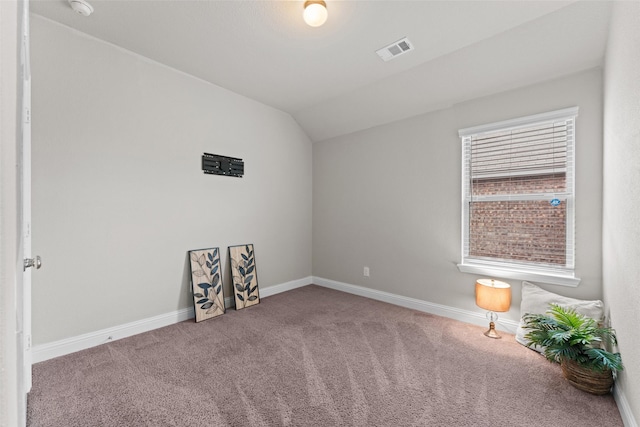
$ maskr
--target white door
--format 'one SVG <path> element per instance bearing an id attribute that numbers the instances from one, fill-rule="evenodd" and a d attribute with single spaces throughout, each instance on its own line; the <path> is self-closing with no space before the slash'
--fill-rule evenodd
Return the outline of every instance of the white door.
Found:
<path id="1" fill-rule="evenodd" d="M 6 379 L 7 385 L 0 393 L 0 424 L 14 426 L 24 426 L 26 422 L 26 394 L 31 382 L 30 351 L 24 352 L 30 345 L 30 286 L 27 282 L 26 299 L 23 276 L 25 228 L 23 210 L 23 175 L 30 177 L 30 160 L 24 170 L 23 143 L 27 146 L 27 159 L 30 159 L 30 85 L 28 54 L 28 29 L 28 0 L 9 2 L 0 0 L 0 16 L 2 39 L 0 46 L 0 65 L 2 76 L 0 84 L 0 116 L 2 140 L 0 147 L 2 154 L 2 180 L 3 194 L 0 215 L 2 222 L 2 266 L 8 269 L 3 273 L 2 293 L 10 297 L 10 302 L 2 301 L 3 320 L 0 324 L 0 330 L 3 348 L 7 337 L 6 350 L 0 358 L 3 384 Z M 30 179 L 26 183 L 26 200 L 30 200 Z M 25 319 L 27 336 L 25 340 Z M 29 206 L 26 211 L 29 216 Z"/>
<path id="2" fill-rule="evenodd" d="M 23 4 L 22 27 L 21 68 L 23 78 L 22 97 L 22 156 L 17 159 L 22 161 L 21 168 L 22 217 L 21 232 L 24 264 L 22 282 L 22 292 L 18 291 L 18 296 L 22 298 L 22 305 L 18 300 L 18 309 L 22 308 L 22 313 L 18 313 L 18 317 L 22 320 L 22 355 L 23 375 L 22 379 L 24 400 L 24 405 L 26 409 L 26 394 L 30 391 L 32 383 L 31 372 L 32 365 L 31 338 L 31 281 L 32 267 L 40 268 L 40 261 L 39 257 L 32 258 L 31 249 L 31 87 L 29 33 L 29 1 L 25 0 Z"/>

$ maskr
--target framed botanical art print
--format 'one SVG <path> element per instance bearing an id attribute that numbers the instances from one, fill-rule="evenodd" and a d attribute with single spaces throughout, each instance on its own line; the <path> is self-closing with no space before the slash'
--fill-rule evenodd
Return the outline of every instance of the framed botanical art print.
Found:
<path id="1" fill-rule="evenodd" d="M 225 313 L 224 295 L 221 276 L 220 259 L 219 247 L 210 249 L 205 249 L 189 251 L 189 256 L 191 268 L 193 299 L 194 299 L 195 321 L 199 322 Z"/>
<path id="2" fill-rule="evenodd" d="M 252 243 L 244 245 L 234 246 L 229 247 L 229 251 L 231 263 L 231 269 L 236 311 L 259 303 L 259 293 L 254 251 Z"/>

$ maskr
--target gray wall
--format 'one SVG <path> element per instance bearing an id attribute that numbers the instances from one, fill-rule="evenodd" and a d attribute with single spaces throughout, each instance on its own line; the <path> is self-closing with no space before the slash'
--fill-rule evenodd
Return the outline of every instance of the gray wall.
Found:
<path id="1" fill-rule="evenodd" d="M 637 328 L 640 323 L 640 265 L 638 261 L 640 256 L 640 83 L 638 71 L 640 67 L 640 2 L 617 2 L 613 12 L 606 62 L 604 85 L 604 188 L 603 221 L 603 282 L 605 302 L 609 309 L 613 327 L 617 330 L 619 345 L 625 368 L 618 378 L 617 387 L 623 392 L 636 420 L 640 420 L 640 336 Z"/>
<path id="2" fill-rule="evenodd" d="M 476 275 L 460 273 L 455 264 L 460 261 L 461 217 L 461 144 L 457 134 L 458 129 L 577 105 L 581 108 L 577 121 L 576 170 L 576 274 L 583 280 L 577 288 L 542 284 L 548 290 L 579 298 L 601 298 L 601 221 L 602 199 L 602 77 L 600 68 L 544 83 L 470 101 L 447 109 L 313 144 L 313 275 L 458 308 L 482 312 L 474 304 L 474 282 Z M 508 280 L 514 287 L 512 308 L 503 318 L 519 320 L 520 281 Z M 370 278 L 363 277 L 363 266 L 370 266 Z"/>
<path id="3" fill-rule="evenodd" d="M 260 288 L 264 288 L 311 275 L 311 148 L 309 139 L 289 115 L 181 73 L 32 14 L 33 135 L 33 252 L 42 256 L 44 267 L 33 278 L 33 342 L 37 345 L 178 310 L 192 305 L 188 286 L 187 250 L 217 246 L 223 251 L 222 263 L 226 270 L 226 294 L 231 296 L 226 247 L 234 244 L 254 243 Z M 200 157 L 206 151 L 245 159 L 245 175 L 242 179 L 205 175 L 201 172 Z"/>

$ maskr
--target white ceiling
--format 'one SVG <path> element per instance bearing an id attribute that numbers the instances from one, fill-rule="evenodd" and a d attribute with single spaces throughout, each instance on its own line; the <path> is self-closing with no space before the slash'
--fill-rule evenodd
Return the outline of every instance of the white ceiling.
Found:
<path id="1" fill-rule="evenodd" d="M 61 23 L 207 81 L 290 113 L 314 142 L 438 109 L 454 103 L 572 73 L 602 64 L 607 37 L 610 1 L 402 1 L 392 0 L 346 1 L 326 0 L 330 18 L 324 26 L 317 28 L 306 27 L 301 17 L 304 1 L 186 0 L 89 0 L 96 12 L 88 18 L 73 12 L 66 0 L 30 0 L 32 12 Z M 383 62 L 374 51 L 407 36 L 416 49 L 389 62 Z"/>

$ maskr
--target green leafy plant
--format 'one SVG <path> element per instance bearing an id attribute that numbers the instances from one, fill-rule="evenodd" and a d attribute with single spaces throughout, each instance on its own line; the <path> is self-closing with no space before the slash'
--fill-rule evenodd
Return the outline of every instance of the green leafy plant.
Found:
<path id="1" fill-rule="evenodd" d="M 593 371 L 602 372 L 610 371 L 614 374 L 623 369 L 620 352 L 610 352 L 605 348 L 613 348 L 618 345 L 614 329 L 601 326 L 593 319 L 580 314 L 571 309 L 564 308 L 556 304 L 552 304 L 546 315 L 536 314 L 526 314 L 523 318 L 526 330 L 530 331 L 524 335 L 529 342 L 529 347 L 536 345 L 543 347 L 545 357 L 552 362 L 572 361 L 583 367 Z"/>

